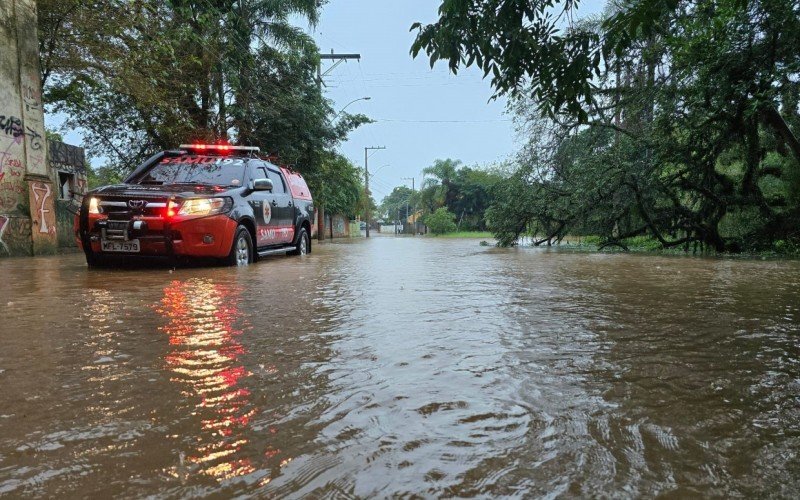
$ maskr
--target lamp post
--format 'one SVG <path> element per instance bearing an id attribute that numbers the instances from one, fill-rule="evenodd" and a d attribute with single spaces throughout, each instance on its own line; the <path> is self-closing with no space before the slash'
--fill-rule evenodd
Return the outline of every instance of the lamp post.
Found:
<path id="1" fill-rule="evenodd" d="M 336 113 L 331 121 L 332 122 L 349 106 L 354 103 L 360 101 L 366 101 L 371 100 L 371 97 L 367 96 L 365 97 L 358 98 L 353 100 L 348 103 Z"/>
<path id="2" fill-rule="evenodd" d="M 317 233 L 317 237 L 319 241 L 323 241 L 325 237 L 325 211 L 324 206 L 320 204 L 317 210 L 317 224 L 318 228 Z M 329 120 L 329 124 L 333 126 L 333 123 L 344 110 L 345 108 L 354 103 L 363 100 L 370 100 L 372 97 L 367 96 L 362 98 L 354 99 L 348 103 L 335 114 L 333 118 Z M 321 74 L 318 76 L 320 84 L 320 90 L 321 88 Z M 348 58 L 351 56 L 345 55 L 340 56 L 344 58 Z M 353 58 L 355 58 L 354 54 Z"/>
<path id="3" fill-rule="evenodd" d="M 370 200 L 369 183 L 368 156 L 368 152 L 371 150 L 382 150 L 387 148 L 383 146 L 371 146 L 364 148 L 365 160 L 365 193 L 366 205 L 365 209 L 366 227 L 366 237 L 369 238 L 370 234 L 370 215 L 369 204 Z"/>
<path id="4" fill-rule="evenodd" d="M 413 177 L 408 177 L 404 178 L 401 178 L 401 180 L 411 180 L 412 182 L 412 196 L 414 195 L 415 191 L 415 178 Z M 408 223 L 409 213 L 409 201 L 407 198 L 406 207 L 406 223 Z M 416 235 L 416 219 L 417 218 L 415 218 L 413 234 Z M 415 217 L 416 217 L 416 206 L 415 208 Z"/>

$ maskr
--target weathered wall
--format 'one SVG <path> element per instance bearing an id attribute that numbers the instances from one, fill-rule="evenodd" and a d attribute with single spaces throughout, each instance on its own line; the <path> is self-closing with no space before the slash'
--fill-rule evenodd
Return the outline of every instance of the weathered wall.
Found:
<path id="1" fill-rule="evenodd" d="M 359 222 L 350 222 L 349 225 L 350 237 L 361 237 L 362 235 Z"/>
<path id="2" fill-rule="evenodd" d="M 403 233 L 403 225 L 399 224 L 395 226 L 393 223 L 388 225 L 381 225 L 379 231 L 382 234 L 395 234 L 396 230 L 398 234 Z"/>
<path id="3" fill-rule="evenodd" d="M 66 248 L 77 247 L 73 229 L 74 215 L 79 207 L 83 196 L 88 190 L 85 154 L 84 149 L 57 141 L 47 140 L 47 157 L 48 171 L 56 193 L 55 200 L 55 210 L 57 243 L 59 248 Z M 61 191 L 61 178 L 68 179 L 67 193 Z"/>
<path id="4" fill-rule="evenodd" d="M 35 0 L 3 0 L 0 4 L 0 256 L 54 253 L 57 249 L 55 216 L 54 187 L 47 170 L 45 133 L 38 62 L 38 44 Z"/>
<path id="5" fill-rule="evenodd" d="M 13 2 L 2 1 L 0 5 L 0 80 L 0 255 L 27 254 L 31 252 L 31 238 L 27 188 L 24 178 L 25 172 L 24 130 L 21 115 L 22 103 L 18 69 L 18 54 L 14 8 Z"/>
<path id="6" fill-rule="evenodd" d="M 330 233 L 332 238 L 344 238 L 349 237 L 350 232 L 349 229 L 349 220 L 347 217 L 340 215 L 335 215 L 331 217 L 330 224 Z"/>

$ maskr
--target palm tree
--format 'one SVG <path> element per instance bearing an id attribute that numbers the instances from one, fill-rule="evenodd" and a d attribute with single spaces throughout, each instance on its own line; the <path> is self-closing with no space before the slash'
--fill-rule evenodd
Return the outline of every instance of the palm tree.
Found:
<path id="1" fill-rule="evenodd" d="M 433 165 L 423 169 L 423 176 L 428 177 L 423 180 L 422 191 L 427 192 L 427 196 L 423 196 L 423 198 L 428 198 L 439 206 L 452 207 L 457 193 L 454 187 L 454 183 L 457 172 L 463 162 L 458 160 L 446 159 L 444 160 L 436 160 Z"/>

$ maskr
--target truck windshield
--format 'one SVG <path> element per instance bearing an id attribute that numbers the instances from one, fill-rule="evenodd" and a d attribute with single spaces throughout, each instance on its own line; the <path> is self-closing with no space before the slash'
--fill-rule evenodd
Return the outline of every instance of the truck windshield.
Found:
<path id="1" fill-rule="evenodd" d="M 160 163 L 155 165 L 141 176 L 136 182 L 140 184 L 203 184 L 227 186 L 241 186 L 243 181 L 245 170 L 245 160 L 240 158 L 194 155 L 186 155 L 184 156 L 163 158 Z"/>

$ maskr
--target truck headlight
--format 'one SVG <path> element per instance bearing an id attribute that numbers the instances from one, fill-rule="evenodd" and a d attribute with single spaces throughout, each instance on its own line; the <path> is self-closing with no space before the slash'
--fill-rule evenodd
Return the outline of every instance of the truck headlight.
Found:
<path id="1" fill-rule="evenodd" d="M 88 213 L 91 214 L 100 214 L 99 199 L 96 197 L 90 197 L 89 202 L 88 209 Z"/>
<path id="2" fill-rule="evenodd" d="M 177 215 L 182 216 L 200 216 L 217 214 L 227 212 L 231 207 L 231 203 L 229 198 L 199 198 L 197 199 L 190 199 L 183 201 Z"/>

